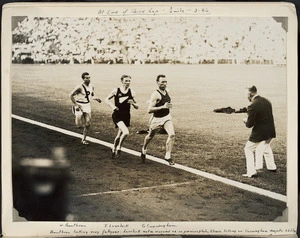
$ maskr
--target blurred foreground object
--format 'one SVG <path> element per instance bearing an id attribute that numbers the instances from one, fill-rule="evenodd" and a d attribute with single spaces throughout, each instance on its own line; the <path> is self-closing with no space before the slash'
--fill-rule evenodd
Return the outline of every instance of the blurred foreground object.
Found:
<path id="1" fill-rule="evenodd" d="M 18 210 L 19 215 L 30 221 L 61 221 L 65 220 L 68 212 L 68 185 L 70 177 L 70 173 L 69 171 L 70 165 L 65 156 L 64 148 L 59 147 L 52 150 L 52 158 L 25 158 L 21 160 L 14 170 L 13 184 L 14 198 L 14 207 Z"/>

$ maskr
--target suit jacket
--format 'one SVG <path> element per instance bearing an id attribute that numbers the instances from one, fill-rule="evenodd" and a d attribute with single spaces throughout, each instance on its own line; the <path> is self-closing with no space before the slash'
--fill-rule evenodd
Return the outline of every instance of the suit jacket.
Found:
<path id="1" fill-rule="evenodd" d="M 265 98 L 260 96 L 255 96 L 257 97 L 254 97 L 250 105 L 248 106 L 247 111 L 248 118 L 247 119 L 246 125 L 248 128 L 252 128 L 252 131 L 249 138 L 249 141 L 254 142 L 258 142 L 276 137 L 276 133 L 275 128 L 273 115 L 272 110 L 272 105 L 270 101 Z"/>

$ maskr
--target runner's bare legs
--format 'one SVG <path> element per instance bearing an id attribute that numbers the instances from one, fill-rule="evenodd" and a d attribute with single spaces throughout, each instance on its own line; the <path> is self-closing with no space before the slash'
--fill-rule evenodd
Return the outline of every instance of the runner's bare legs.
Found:
<path id="1" fill-rule="evenodd" d="M 167 121 L 164 125 L 164 129 L 165 129 L 168 135 L 168 137 L 166 143 L 166 150 L 165 159 L 172 165 L 175 163 L 172 161 L 171 160 L 171 154 L 172 150 L 175 140 L 175 134 L 174 127 L 172 121 Z M 142 160 L 144 163 L 145 159 L 145 156 L 147 152 L 147 147 L 150 142 L 153 139 L 154 135 L 161 129 L 152 130 L 150 129 L 149 133 L 145 136 L 144 143 L 142 149 Z"/>
<path id="2" fill-rule="evenodd" d="M 88 133 L 90 125 L 90 114 L 86 113 L 84 113 L 82 117 L 82 121 L 84 122 L 82 122 L 84 125 L 83 130 L 83 134 L 82 143 L 83 143 L 87 144 L 88 142 L 86 141 L 86 137 Z"/>
<path id="3" fill-rule="evenodd" d="M 170 158 L 171 160 L 171 154 L 172 150 L 175 140 L 175 134 L 174 127 L 172 121 L 167 121 L 164 125 L 164 129 L 165 129 L 168 135 L 168 137 L 166 143 L 166 150 L 165 159 L 169 160 Z"/>
<path id="4" fill-rule="evenodd" d="M 118 132 L 114 140 L 114 144 L 112 150 L 113 153 L 115 153 L 117 146 L 119 143 L 119 142 L 122 132 L 119 128 L 118 131 Z"/>
<path id="5" fill-rule="evenodd" d="M 117 158 L 120 154 L 121 148 L 123 144 L 124 141 L 129 134 L 129 131 L 127 127 L 123 121 L 121 121 L 117 123 L 117 125 L 119 129 L 118 133 L 114 141 L 114 149 L 115 155 Z"/>
<path id="6" fill-rule="evenodd" d="M 76 124 L 77 128 L 81 128 L 83 124 L 83 120 L 82 122 L 83 118 L 83 116 L 81 113 L 80 115 L 76 115 L 75 118 L 75 126 Z"/>
<path id="7" fill-rule="evenodd" d="M 154 130 L 150 129 L 149 133 L 145 136 L 144 141 L 144 143 L 142 149 L 142 154 L 146 154 L 147 150 L 147 147 L 150 142 L 153 138 L 158 130 Z"/>

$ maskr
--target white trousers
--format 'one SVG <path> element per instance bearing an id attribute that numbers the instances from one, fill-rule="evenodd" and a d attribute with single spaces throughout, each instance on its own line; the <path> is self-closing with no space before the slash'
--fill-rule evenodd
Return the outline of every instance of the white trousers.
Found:
<path id="1" fill-rule="evenodd" d="M 272 141 L 263 141 L 255 143 L 256 142 L 247 141 L 247 142 L 244 148 L 246 160 L 247 174 L 255 174 L 257 169 L 262 169 L 263 167 L 263 162 L 265 159 L 265 163 L 268 170 L 276 170 L 276 165 L 274 161 L 274 156 L 270 145 Z"/>

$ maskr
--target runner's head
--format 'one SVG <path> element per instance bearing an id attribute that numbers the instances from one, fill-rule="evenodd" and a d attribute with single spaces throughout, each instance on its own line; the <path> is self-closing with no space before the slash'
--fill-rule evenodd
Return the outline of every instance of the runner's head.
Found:
<path id="1" fill-rule="evenodd" d="M 84 84 L 89 85 L 90 83 L 90 76 L 88 72 L 86 72 L 82 73 L 82 76 L 81 76 L 84 82 Z"/>
<path id="2" fill-rule="evenodd" d="M 167 80 L 165 75 L 161 74 L 159 76 L 158 74 L 156 81 L 160 90 L 165 90 L 167 86 Z"/>
<path id="3" fill-rule="evenodd" d="M 130 86 L 131 80 L 131 76 L 127 75 L 122 75 L 121 77 L 121 81 L 124 87 L 127 88 Z"/>

